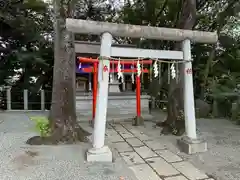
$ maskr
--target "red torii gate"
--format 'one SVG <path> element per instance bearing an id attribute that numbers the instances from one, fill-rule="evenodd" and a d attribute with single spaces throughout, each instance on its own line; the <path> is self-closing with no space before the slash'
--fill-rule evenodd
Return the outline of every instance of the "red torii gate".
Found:
<path id="1" fill-rule="evenodd" d="M 99 60 L 97 59 L 88 58 L 82 57 L 78 57 L 80 63 L 92 63 L 94 67 L 82 68 L 83 73 L 84 72 L 93 73 L 93 89 L 92 112 L 92 119 L 93 121 L 95 117 L 96 105 L 97 98 L 98 78 L 98 66 Z M 138 76 L 136 76 L 136 116 L 140 118 L 141 116 L 141 86 L 140 77 Z M 138 62 L 137 61 L 129 60 L 123 60 L 123 58 L 120 62 L 121 65 L 137 65 Z M 137 71 L 136 67 L 131 69 L 121 69 L 121 72 L 132 72 L 136 73 Z M 143 65 L 144 64 L 149 64 L 151 65 L 153 61 L 151 60 L 139 60 L 139 63 Z M 118 66 L 119 61 L 117 60 L 112 59 L 111 61 L 110 59 L 110 64 L 117 64 Z M 149 70 L 146 68 L 142 68 L 141 71 L 141 73 L 149 73 Z M 117 65 L 116 68 L 110 68 L 109 72 L 118 72 Z M 109 69 L 105 69 L 106 72 Z"/>

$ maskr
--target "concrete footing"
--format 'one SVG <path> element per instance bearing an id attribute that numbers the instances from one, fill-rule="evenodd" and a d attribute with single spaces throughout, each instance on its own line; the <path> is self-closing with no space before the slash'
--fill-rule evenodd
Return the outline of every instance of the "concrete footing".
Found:
<path id="1" fill-rule="evenodd" d="M 132 123 L 133 126 L 140 126 L 144 125 L 144 120 L 142 116 L 137 116 L 133 118 Z"/>
<path id="2" fill-rule="evenodd" d="M 112 154 L 112 153 L 109 147 L 107 146 L 105 146 L 99 149 L 93 148 L 88 150 L 86 154 L 87 162 L 112 162 L 113 157 Z"/>
<path id="3" fill-rule="evenodd" d="M 198 138 L 200 139 L 191 139 L 187 137 L 182 137 L 184 138 L 179 139 L 177 142 L 178 145 L 180 150 L 184 152 L 185 153 L 189 154 L 193 154 L 202 152 L 206 152 L 207 150 L 207 143 L 204 139 Z"/>

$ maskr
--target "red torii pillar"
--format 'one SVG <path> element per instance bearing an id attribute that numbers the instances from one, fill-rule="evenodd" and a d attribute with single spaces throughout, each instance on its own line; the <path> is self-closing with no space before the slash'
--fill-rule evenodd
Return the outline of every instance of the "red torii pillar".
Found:
<path id="1" fill-rule="evenodd" d="M 85 58 L 80 57 L 79 60 L 82 63 L 92 63 L 93 65 L 93 67 L 87 68 L 82 68 L 82 71 L 85 72 L 89 72 L 89 73 L 93 72 L 93 91 L 92 110 L 92 121 L 94 120 L 95 116 L 96 107 L 98 80 L 98 65 L 99 59 Z M 141 118 L 141 85 L 140 76 L 136 76 L 136 118 Z M 137 61 L 127 60 L 121 60 L 120 63 L 122 65 L 126 64 L 127 65 L 136 65 L 137 63 Z M 132 72 L 137 73 L 137 69 L 135 68 L 133 69 L 121 69 L 121 72 Z M 140 60 L 141 63 L 139 64 L 152 64 L 152 60 Z M 110 60 L 110 64 L 117 64 L 119 63 L 118 60 Z M 143 69 L 142 68 L 141 73 L 149 73 L 148 69 Z M 109 73 L 110 72 L 118 72 L 117 67 L 114 69 L 110 69 Z"/>

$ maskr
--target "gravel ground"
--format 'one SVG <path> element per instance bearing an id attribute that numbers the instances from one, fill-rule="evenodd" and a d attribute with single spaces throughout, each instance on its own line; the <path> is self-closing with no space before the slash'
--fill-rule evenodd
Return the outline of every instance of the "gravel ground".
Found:
<path id="1" fill-rule="evenodd" d="M 136 180 L 132 172 L 126 166 L 119 156 L 115 155 L 116 159 L 115 163 L 111 164 L 94 164 L 84 163 L 84 153 L 90 144 L 85 144 L 66 146 L 48 146 L 34 147 L 25 145 L 24 141 L 35 134 L 30 132 L 33 126 L 25 114 L 17 112 L 12 113 L 0 113 L 0 136 L 1 140 L 0 151 L 0 156 L 1 160 L 0 171 L 1 179 L 6 180 L 39 180 L 43 179 L 60 180 L 64 180 L 69 178 L 79 180 L 109 180 L 119 180 L 119 176 L 123 176 L 127 179 Z M 151 136 L 155 137 L 169 149 L 176 153 L 184 159 L 189 161 L 198 168 L 204 171 L 217 180 L 240 180 L 240 127 L 227 120 L 219 119 L 199 119 L 197 122 L 197 127 L 202 136 L 207 140 L 209 149 L 206 153 L 202 153 L 193 155 L 189 155 L 179 152 L 176 146 L 176 137 L 172 136 L 159 136 L 160 128 L 154 128 L 152 122 L 146 122 L 144 127 L 139 127 L 142 131 Z M 158 120 L 164 120 L 164 115 L 155 114 Z M 28 115 L 33 114 L 28 112 Z"/>
<path id="2" fill-rule="evenodd" d="M 69 179 L 76 180 L 119 180 L 121 176 L 126 180 L 136 180 L 136 179 L 133 173 L 119 157 L 116 153 L 114 153 L 115 161 L 114 163 L 85 163 L 85 152 L 90 146 L 90 144 L 82 143 L 75 145 L 47 146 L 29 146 L 24 143 L 30 137 L 36 135 L 33 130 L 33 123 L 28 118 L 27 114 L 16 112 L 6 113 L 0 112 L 0 139 L 1 143 L 0 148 L 0 156 L 1 160 L 0 167 L 0 172 L 1 180 L 65 180 Z"/>
<path id="3" fill-rule="evenodd" d="M 218 119 L 200 119 L 198 122 L 198 126 L 201 133 L 203 137 L 207 140 L 208 144 L 208 152 L 200 154 L 189 156 L 185 155 L 186 159 L 193 163 L 195 166 L 200 168 L 218 180 L 240 180 L 240 126 L 235 125 L 228 120 Z"/>

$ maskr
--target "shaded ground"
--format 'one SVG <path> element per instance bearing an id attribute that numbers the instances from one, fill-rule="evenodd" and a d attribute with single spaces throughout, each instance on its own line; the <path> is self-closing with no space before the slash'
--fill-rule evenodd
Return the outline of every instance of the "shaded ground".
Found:
<path id="1" fill-rule="evenodd" d="M 0 113 L 0 122 L 3 121 L 0 125 L 0 156 L 1 160 L 0 167 L 1 180 L 65 180 L 69 179 L 76 180 L 119 180 L 122 175 L 125 180 L 137 180 L 131 170 L 127 168 L 125 164 L 115 152 L 115 162 L 111 164 L 89 163 L 85 163 L 85 152 L 90 146 L 89 144 L 83 143 L 75 145 L 47 146 L 29 146 L 24 143 L 30 136 L 36 135 L 33 130 L 33 125 L 25 114 L 21 113 Z"/>

